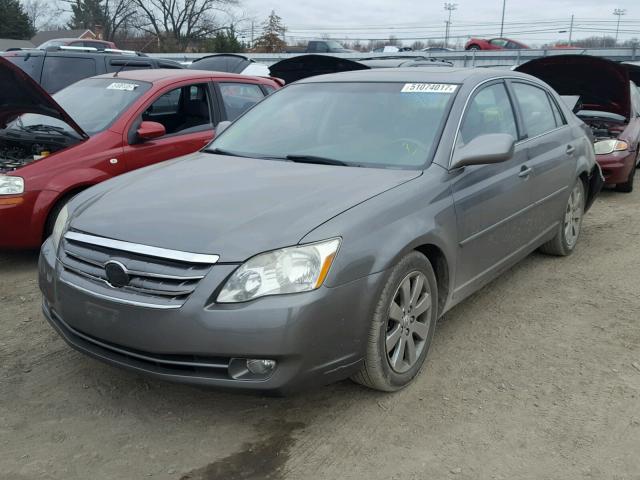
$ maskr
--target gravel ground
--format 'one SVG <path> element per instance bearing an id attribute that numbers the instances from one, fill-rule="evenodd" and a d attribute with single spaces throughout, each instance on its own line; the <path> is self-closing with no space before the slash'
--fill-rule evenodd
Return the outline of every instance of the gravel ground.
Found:
<path id="1" fill-rule="evenodd" d="M 396 394 L 379 394 L 346 381 L 284 399 L 229 394 L 154 381 L 97 362 L 71 350 L 42 319 L 36 279 L 36 254 L 0 254 L 0 479 L 47 479 L 328 479 L 640 479 L 640 191 L 627 195 L 604 191 L 585 221 L 583 235 L 574 256 L 561 259 L 535 254 L 447 314 L 438 327 L 426 369 L 412 386 Z"/>

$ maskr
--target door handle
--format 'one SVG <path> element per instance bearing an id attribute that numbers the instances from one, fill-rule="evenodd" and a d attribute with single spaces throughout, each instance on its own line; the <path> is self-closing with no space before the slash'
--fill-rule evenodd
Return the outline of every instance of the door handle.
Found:
<path id="1" fill-rule="evenodd" d="M 533 171 L 532 168 L 525 166 L 523 166 L 520 171 L 518 175 L 521 178 L 527 178 L 532 172 Z"/>
<path id="2" fill-rule="evenodd" d="M 575 147 L 572 145 L 568 145 L 566 149 L 566 154 L 568 155 L 572 155 L 575 151 Z"/>

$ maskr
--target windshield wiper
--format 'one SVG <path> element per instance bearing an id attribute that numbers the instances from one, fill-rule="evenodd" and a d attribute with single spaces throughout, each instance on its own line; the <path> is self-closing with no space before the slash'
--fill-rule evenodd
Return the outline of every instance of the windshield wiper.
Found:
<path id="1" fill-rule="evenodd" d="M 58 133 L 67 137 L 77 140 L 79 137 L 63 128 L 44 124 L 30 125 L 26 126 L 22 124 L 18 126 L 21 130 L 29 132 L 35 131 L 46 132 L 53 132 Z"/>
<path id="2" fill-rule="evenodd" d="M 238 157 L 249 158 L 251 158 L 246 155 L 242 154 L 241 153 L 223 149 L 217 148 L 214 148 L 210 149 L 206 149 L 205 152 L 222 155 Z"/>
<path id="3" fill-rule="evenodd" d="M 314 164 L 329 165 L 346 166 L 351 165 L 339 160 L 319 156 L 299 154 L 291 154 L 284 157 L 288 160 L 298 163 L 305 163 Z"/>

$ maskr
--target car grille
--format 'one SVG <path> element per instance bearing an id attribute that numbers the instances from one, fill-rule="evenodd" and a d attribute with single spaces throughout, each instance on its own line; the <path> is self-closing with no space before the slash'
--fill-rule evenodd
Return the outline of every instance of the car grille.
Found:
<path id="1" fill-rule="evenodd" d="M 207 274 L 215 260 L 209 263 L 170 259 L 126 250 L 131 246 L 141 247 L 140 245 L 114 241 L 117 248 L 110 246 L 108 241 L 100 242 L 101 238 L 71 232 L 64 236 L 59 255 L 59 259 L 65 271 L 72 275 L 65 282 L 86 291 L 86 283 L 82 286 L 73 281 L 74 277 L 80 277 L 97 287 L 95 293 L 104 298 L 106 292 L 119 294 L 112 300 L 140 305 L 151 306 L 156 305 L 163 308 L 180 308 L 196 288 L 202 278 Z M 110 283 L 105 267 L 106 262 L 116 262 L 125 267 L 128 278 L 126 285 L 115 286 Z M 104 243 L 100 245 L 92 242 Z"/>

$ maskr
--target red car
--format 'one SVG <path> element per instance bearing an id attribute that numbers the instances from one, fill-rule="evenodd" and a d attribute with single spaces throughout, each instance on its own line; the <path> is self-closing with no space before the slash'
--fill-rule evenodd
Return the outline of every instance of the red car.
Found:
<path id="1" fill-rule="evenodd" d="M 273 79 L 193 70 L 141 70 L 107 74 L 82 80 L 50 96 L 23 71 L 5 59 L 0 58 L 0 155 L 0 249 L 17 248 L 37 248 L 50 233 L 58 212 L 69 199 L 80 191 L 122 173 L 200 150 L 214 138 L 214 126 L 221 121 L 233 119 L 281 85 Z"/>
<path id="2" fill-rule="evenodd" d="M 79 47 L 90 47 L 95 48 L 98 50 L 113 49 L 117 49 L 116 44 L 112 42 L 103 40 L 93 39 L 63 38 L 53 39 L 43 43 L 36 48 L 41 49 L 57 48 L 62 46 Z"/>
<path id="3" fill-rule="evenodd" d="M 640 160 L 640 93 L 635 82 L 640 81 L 640 66 L 616 63 L 603 58 L 584 55 L 558 55 L 536 59 L 521 65 L 515 70 L 538 77 L 556 90 L 574 110 L 576 114 L 592 130 L 596 158 L 602 170 L 606 185 L 615 186 L 616 190 L 623 192 L 632 192 L 635 174 Z"/>
<path id="4" fill-rule="evenodd" d="M 517 41 L 505 38 L 482 39 L 478 38 L 472 38 L 465 44 L 465 50 L 502 50 L 509 49 L 507 50 L 520 49 L 528 49 L 530 48 L 526 45 Z"/>

